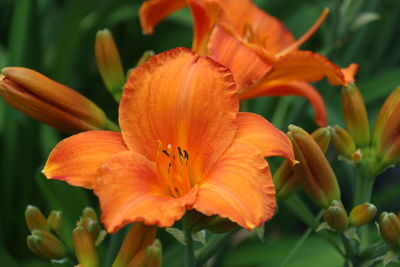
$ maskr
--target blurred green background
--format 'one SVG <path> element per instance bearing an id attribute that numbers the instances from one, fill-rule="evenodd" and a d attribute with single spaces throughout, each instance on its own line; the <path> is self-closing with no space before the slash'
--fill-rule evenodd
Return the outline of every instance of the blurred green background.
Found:
<path id="1" fill-rule="evenodd" d="M 144 51 L 151 49 L 157 53 L 179 46 L 190 47 L 192 31 L 191 17 L 188 10 L 179 11 L 161 24 L 152 36 L 142 36 L 138 18 L 138 10 L 143 1 L 123 0 L 68 0 L 0 0 L 0 67 L 11 66 L 22 66 L 34 69 L 53 79 L 68 85 L 90 98 L 106 111 L 109 116 L 116 120 L 117 105 L 105 88 L 97 71 L 94 55 L 94 42 L 96 31 L 108 27 L 113 33 L 121 54 L 125 70 L 134 66 Z M 384 100 L 394 87 L 400 84 L 400 1 L 396 0 L 300 0 L 296 1 L 260 0 L 255 2 L 261 7 L 284 22 L 297 38 L 301 36 L 314 22 L 325 6 L 331 8 L 331 14 L 321 28 L 302 48 L 320 52 L 342 67 L 356 61 L 360 66 L 357 83 L 365 98 L 372 122 Z M 29 204 L 39 206 L 46 215 L 53 209 L 61 209 L 64 214 L 64 237 L 68 245 L 72 245 L 70 233 L 83 208 L 88 205 L 98 208 L 98 202 L 90 191 L 72 187 L 63 182 L 46 180 L 40 171 L 49 153 L 56 143 L 67 136 L 12 109 L 0 98 L 0 266 L 46 266 L 46 262 L 33 255 L 26 247 L 26 237 L 29 233 L 24 221 L 24 209 Z M 220 255 L 215 260 L 214 266 L 329 266 L 342 266 L 341 256 L 326 240 L 313 232 L 289 261 L 288 255 L 307 228 L 307 223 L 313 223 L 311 213 L 318 214 L 318 210 L 301 192 L 284 203 L 280 203 L 278 216 L 266 224 L 266 242 L 260 242 L 253 234 L 247 239 L 245 234 L 236 235 L 222 246 Z M 313 112 L 305 100 L 297 97 L 251 99 L 249 109 L 263 115 L 281 129 L 286 130 L 288 124 L 293 123 L 309 130 L 314 129 Z M 378 207 L 378 211 L 400 211 L 400 179 L 399 168 L 388 171 L 378 178 L 374 192 L 373 203 Z M 340 107 L 340 88 L 334 88 L 323 81 L 316 84 L 326 101 L 329 123 L 343 125 Z M 345 205 L 351 201 L 354 176 L 353 170 L 338 160 L 334 151 L 329 151 L 328 156 L 334 166 L 343 191 Z M 164 266 L 179 266 L 182 260 L 182 247 L 163 231 L 159 230 L 165 251 Z M 106 253 L 105 248 L 110 242 L 108 237 L 100 249 L 103 262 L 109 261 L 113 253 Z M 271 164 L 273 170 L 280 161 L 272 159 Z"/>

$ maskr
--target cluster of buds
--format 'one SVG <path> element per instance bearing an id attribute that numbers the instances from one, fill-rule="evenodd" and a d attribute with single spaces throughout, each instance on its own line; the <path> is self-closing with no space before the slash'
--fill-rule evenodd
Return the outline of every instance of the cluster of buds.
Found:
<path id="1" fill-rule="evenodd" d="M 26 223 L 31 233 L 27 238 L 27 245 L 30 250 L 35 254 L 45 259 L 51 260 L 55 259 L 58 260 L 62 259 L 66 257 L 67 251 L 66 247 L 62 241 L 61 242 L 57 236 L 61 228 L 62 216 L 60 211 L 52 211 L 48 217 L 46 218 L 38 208 L 30 205 L 26 208 L 25 215 Z"/>
<path id="2" fill-rule="evenodd" d="M 370 132 L 367 112 L 363 98 L 359 90 L 353 83 L 348 86 L 343 88 L 342 95 L 342 103 L 345 122 L 348 132 L 341 127 L 335 126 L 333 132 L 333 142 L 337 150 L 342 157 L 354 163 L 365 162 L 365 166 L 371 176 L 376 176 L 381 173 L 388 167 L 400 161 L 400 136 L 399 132 L 400 122 L 399 116 L 400 104 L 400 87 L 395 89 L 385 102 L 377 116 L 372 134 Z"/>
<path id="3" fill-rule="evenodd" d="M 29 249 L 35 254 L 47 260 L 60 260 L 57 262 L 73 262 L 66 256 L 69 255 L 67 246 L 59 239 L 58 235 L 60 232 L 62 224 L 62 215 L 60 211 L 52 211 L 46 219 L 42 212 L 36 207 L 28 206 L 25 213 L 26 221 L 28 227 L 32 234 L 27 237 L 27 244 Z M 161 267 L 162 249 L 160 241 L 156 237 L 156 226 L 147 226 L 142 223 L 133 223 L 130 228 L 112 265 L 114 267 Z M 107 233 L 101 227 L 96 213 L 92 208 L 88 207 L 83 210 L 82 215 L 72 232 L 73 241 L 75 256 L 78 262 L 77 266 L 88 267 L 96 267 L 100 266 L 100 259 L 96 248 L 103 240 Z"/>
<path id="4" fill-rule="evenodd" d="M 395 248 L 399 248 L 400 246 L 400 216 L 399 214 L 397 215 L 394 213 L 383 212 L 380 217 L 379 224 L 379 228 L 380 234 L 383 240 L 389 245 Z"/>
<path id="5" fill-rule="evenodd" d="M 365 203 L 358 205 L 351 210 L 350 214 L 349 216 L 347 212 L 340 201 L 334 200 L 331 204 L 324 212 L 324 219 L 331 229 L 338 231 L 345 231 L 349 226 L 354 227 L 360 227 L 368 223 L 375 217 L 377 210 L 374 205 L 369 203 Z"/>
<path id="6" fill-rule="evenodd" d="M 300 186 L 299 180 L 297 178 L 294 172 L 293 166 L 292 162 L 288 160 L 284 160 L 273 176 L 276 191 L 276 195 L 279 200 L 285 199 L 294 193 Z M 323 153 L 327 152 L 331 139 L 331 131 L 327 128 L 320 128 L 311 133 L 311 136 L 315 141 L 318 145 Z"/>

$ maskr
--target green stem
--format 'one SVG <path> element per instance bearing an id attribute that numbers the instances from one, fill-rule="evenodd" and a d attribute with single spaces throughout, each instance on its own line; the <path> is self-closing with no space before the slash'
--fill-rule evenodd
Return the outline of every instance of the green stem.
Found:
<path id="1" fill-rule="evenodd" d="M 361 166 L 360 168 L 357 168 L 357 176 L 354 201 L 354 206 L 367 202 L 369 202 L 371 198 L 373 186 L 374 184 L 374 177 L 369 177 L 368 172 L 363 170 Z"/>
<path id="2" fill-rule="evenodd" d="M 186 230 L 184 230 L 185 235 L 186 247 L 186 258 L 185 267 L 194 267 L 196 266 L 196 262 L 194 250 L 192 235 L 191 235 L 190 231 Z"/>
<path id="3" fill-rule="evenodd" d="M 238 231 L 237 229 L 233 231 L 226 234 L 219 234 L 213 235 L 207 243 L 207 246 L 200 250 L 196 253 L 198 266 L 203 266 L 210 258 L 216 254 L 216 252 L 220 250 L 224 245 L 225 244 L 230 241 L 231 237 Z"/>

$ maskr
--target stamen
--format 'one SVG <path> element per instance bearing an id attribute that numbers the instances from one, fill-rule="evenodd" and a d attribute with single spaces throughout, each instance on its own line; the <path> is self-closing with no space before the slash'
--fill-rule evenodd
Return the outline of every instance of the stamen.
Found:
<path id="1" fill-rule="evenodd" d="M 323 12 L 322 12 L 320 16 L 310 29 L 301 37 L 295 42 L 289 46 L 282 50 L 275 55 L 279 57 L 283 56 L 296 49 L 299 47 L 312 36 L 325 20 L 330 11 L 328 8 L 325 8 Z"/>

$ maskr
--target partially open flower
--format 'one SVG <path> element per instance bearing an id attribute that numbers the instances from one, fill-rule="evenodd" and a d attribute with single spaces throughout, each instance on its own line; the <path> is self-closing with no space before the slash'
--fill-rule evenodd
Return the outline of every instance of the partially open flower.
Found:
<path id="1" fill-rule="evenodd" d="M 108 120 L 104 113 L 98 106 L 88 99 L 77 92 L 66 86 L 54 81 L 35 71 L 26 68 L 16 67 L 9 67 L 2 70 L 3 77 L 0 81 L 0 96 L 13 107 L 31 117 L 62 131 L 73 133 L 84 131 L 99 129 L 116 129 L 116 126 Z"/>

